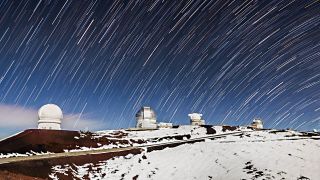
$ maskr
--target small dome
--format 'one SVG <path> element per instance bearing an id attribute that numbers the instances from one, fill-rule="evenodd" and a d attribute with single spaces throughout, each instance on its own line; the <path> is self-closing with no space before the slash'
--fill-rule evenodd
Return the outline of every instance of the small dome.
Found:
<path id="1" fill-rule="evenodd" d="M 59 119 L 59 120 L 63 119 L 63 114 L 61 108 L 54 104 L 48 104 L 43 106 L 39 109 L 38 113 L 39 117 L 40 120 L 45 119 Z"/>

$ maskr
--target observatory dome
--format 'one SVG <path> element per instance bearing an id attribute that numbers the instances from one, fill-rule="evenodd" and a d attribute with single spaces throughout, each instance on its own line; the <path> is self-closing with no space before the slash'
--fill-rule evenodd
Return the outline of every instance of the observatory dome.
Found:
<path id="1" fill-rule="evenodd" d="M 143 107 L 137 112 L 136 116 L 137 120 L 147 119 L 152 120 L 156 120 L 156 115 L 154 110 L 149 107 L 143 106 L 145 107 Z"/>
<path id="2" fill-rule="evenodd" d="M 38 124 L 38 129 L 54 129 L 58 130 L 61 129 L 60 125 L 63 118 L 63 114 L 61 108 L 54 104 L 48 104 L 41 107 L 38 112 L 39 119 Z"/>
<path id="3" fill-rule="evenodd" d="M 137 112 L 136 117 L 137 123 L 136 127 L 138 128 L 151 129 L 155 129 L 157 128 L 156 119 L 156 114 L 154 110 L 149 107 L 144 106 Z"/>
<path id="4" fill-rule="evenodd" d="M 191 125 L 197 125 L 195 126 L 201 125 L 205 125 L 205 120 L 202 119 L 202 114 L 196 113 L 191 113 L 193 114 L 188 114 L 189 118 L 190 116 L 190 121 Z"/>
<path id="5" fill-rule="evenodd" d="M 39 109 L 38 116 L 39 114 L 39 119 L 61 119 L 63 118 L 63 114 L 61 108 L 54 104 L 48 104 L 43 106 Z"/>
<path id="6" fill-rule="evenodd" d="M 251 126 L 256 129 L 263 129 L 263 120 L 259 118 L 255 118 L 252 123 Z"/>

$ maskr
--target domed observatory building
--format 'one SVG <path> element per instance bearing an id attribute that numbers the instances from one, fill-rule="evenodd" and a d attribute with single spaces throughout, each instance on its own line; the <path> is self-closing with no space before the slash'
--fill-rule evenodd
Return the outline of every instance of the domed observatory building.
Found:
<path id="1" fill-rule="evenodd" d="M 136 117 L 137 122 L 136 127 L 136 128 L 147 129 L 157 129 L 156 115 L 154 111 L 154 110 L 151 109 L 151 107 L 148 107 L 144 106 L 137 112 Z"/>
<path id="2" fill-rule="evenodd" d="M 193 114 L 188 114 L 189 118 L 190 116 L 190 121 L 191 125 L 197 126 L 198 125 L 205 125 L 205 120 L 202 119 L 202 114 L 196 113 L 191 113 Z"/>
<path id="3" fill-rule="evenodd" d="M 54 104 L 48 104 L 41 107 L 38 112 L 39 119 L 38 122 L 38 129 L 48 129 L 57 130 L 61 130 L 61 122 L 63 118 L 63 114 L 61 108 Z"/>
<path id="4" fill-rule="evenodd" d="M 251 124 L 251 127 L 255 129 L 263 129 L 263 123 L 262 119 L 258 118 L 255 118 Z"/>

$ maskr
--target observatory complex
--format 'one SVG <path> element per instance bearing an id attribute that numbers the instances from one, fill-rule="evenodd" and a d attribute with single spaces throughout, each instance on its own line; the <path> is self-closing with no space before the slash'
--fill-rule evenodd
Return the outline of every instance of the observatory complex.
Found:
<path id="1" fill-rule="evenodd" d="M 161 128 L 172 128 L 173 126 L 173 124 L 171 123 L 167 123 L 163 122 L 157 123 L 156 115 L 154 110 L 147 106 L 143 106 L 136 114 L 136 122 L 137 120 L 136 129 L 139 130 L 145 130 Z M 197 126 L 198 125 L 205 125 L 205 121 L 202 118 L 202 114 L 197 113 L 193 113 L 188 115 L 190 118 L 191 125 Z"/>
<path id="2" fill-rule="evenodd" d="M 38 122 L 38 129 L 48 129 L 57 130 L 61 130 L 61 122 L 63 118 L 63 114 L 61 108 L 54 104 L 48 104 L 41 107 L 38 112 L 39 119 Z"/>

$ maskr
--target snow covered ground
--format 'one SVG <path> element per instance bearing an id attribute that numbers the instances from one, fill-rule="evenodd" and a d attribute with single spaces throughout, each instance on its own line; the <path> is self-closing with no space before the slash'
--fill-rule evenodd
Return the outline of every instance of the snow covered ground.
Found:
<path id="1" fill-rule="evenodd" d="M 18 153 L 12 153 L 4 154 L 0 153 L 0 160 L 1 158 L 5 158 L 20 157 L 32 156 L 39 155 L 44 155 L 53 154 L 55 153 L 46 152 L 36 153 L 38 152 L 33 152 L 31 151 L 30 153 L 28 152 L 24 154 Z"/>
<path id="2" fill-rule="evenodd" d="M 190 134 L 194 137 L 198 137 L 205 136 L 207 133 L 206 128 L 198 126 L 181 126 L 178 128 L 164 128 L 156 130 L 139 131 L 135 131 L 121 130 L 120 131 L 128 135 L 123 138 L 130 139 L 147 139 L 161 137 L 167 136 L 182 135 L 186 135 Z M 101 137 L 105 135 L 116 132 L 117 131 L 112 130 L 108 131 L 99 131 L 95 133 Z M 221 133 L 222 131 L 221 126 L 212 127 L 216 130 Z"/>
<path id="3" fill-rule="evenodd" d="M 74 152 L 96 150 L 117 148 L 126 147 L 148 145 L 169 142 L 173 142 L 179 140 L 196 138 L 208 136 L 210 134 L 219 134 L 224 133 L 221 126 L 210 126 L 206 127 L 194 126 L 179 126 L 181 127 L 171 129 L 167 128 L 160 129 L 156 130 L 138 131 L 120 130 L 108 130 L 95 132 L 91 133 L 86 132 L 82 132 L 78 135 L 73 137 L 75 142 L 79 144 L 72 149 L 64 149 L 63 152 Z M 20 157 L 55 153 L 51 151 L 47 152 L 41 152 L 37 153 L 30 150 L 25 153 L 19 153 L 15 152 L 2 154 L 0 151 L 0 159 L 3 158 Z M 97 142 L 95 146 L 86 146 L 80 145 L 83 139 L 89 140 L 93 142 Z M 208 129 L 212 130 L 208 134 Z"/>
<path id="4" fill-rule="evenodd" d="M 177 128 L 163 128 L 155 130 L 138 131 L 120 130 L 113 130 L 99 131 L 94 133 L 93 138 L 97 138 L 106 137 L 106 136 L 110 139 L 119 139 L 118 137 L 112 137 L 112 134 L 119 134 L 119 132 L 124 135 L 120 139 L 128 140 L 131 144 L 123 144 L 118 146 L 112 145 L 105 145 L 98 148 L 90 148 L 93 149 L 108 149 L 118 147 L 123 147 L 136 146 L 156 144 L 168 142 L 174 142 L 181 138 L 185 139 L 189 139 L 205 137 L 209 135 L 207 128 L 198 126 L 191 126 L 187 125 L 185 126 L 181 126 Z M 227 132 L 222 130 L 222 126 L 213 126 L 211 127 L 207 127 L 214 131 L 213 135 L 214 134 L 222 134 Z M 88 148 L 81 148 L 76 150 L 71 150 L 74 151 L 88 150 Z M 241 130 L 234 130 L 237 131 Z"/>
<path id="5" fill-rule="evenodd" d="M 85 164 L 81 166 L 71 165 L 60 165 L 52 167 L 52 172 L 50 176 L 53 180 L 60 173 L 64 174 L 71 173 L 75 177 L 79 178 L 102 179 L 202 179 L 269 179 L 312 179 L 316 180 L 320 178 L 320 143 L 319 136 L 311 137 L 300 137 L 304 134 L 292 131 L 279 132 L 265 131 L 245 131 L 243 135 L 230 135 L 226 137 L 192 144 L 186 144 L 173 148 L 167 148 L 163 150 L 148 152 L 144 152 L 138 155 L 128 155 L 124 157 L 119 157 L 96 164 Z M 130 137 L 147 137 L 166 136 L 173 133 L 180 133 L 180 130 L 174 132 L 174 129 L 168 129 L 163 131 L 137 132 L 127 135 Z M 201 136 L 204 132 L 194 133 L 195 136 Z M 217 133 L 221 133 L 221 129 L 216 127 Z M 197 132 L 196 129 L 191 132 Z"/>

